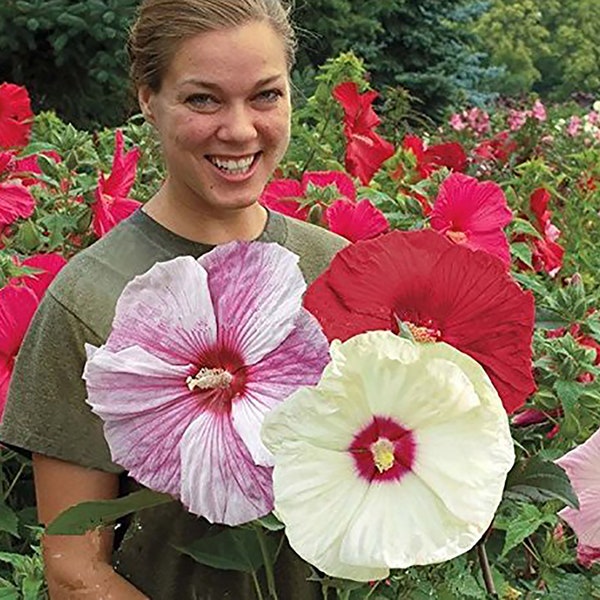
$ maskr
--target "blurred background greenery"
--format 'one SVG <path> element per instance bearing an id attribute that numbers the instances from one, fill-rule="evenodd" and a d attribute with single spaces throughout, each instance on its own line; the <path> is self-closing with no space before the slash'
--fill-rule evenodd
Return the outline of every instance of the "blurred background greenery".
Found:
<path id="1" fill-rule="evenodd" d="M 411 97 L 417 110 L 438 121 L 453 108 L 467 104 L 484 106 L 499 97 L 535 94 L 548 101 L 589 100 L 600 93 L 600 15 L 596 0 L 387 0 L 383 2 L 365 2 L 361 0 L 296 0 L 294 19 L 299 31 L 300 49 L 294 81 L 302 97 L 313 92 L 316 69 L 329 58 L 350 50 L 365 61 L 374 89 L 403 88 Z M 128 81 L 125 39 L 140 0 L 3 0 L 0 4 L 0 79 L 26 86 L 32 96 L 34 111 L 53 110 L 64 120 L 85 128 L 116 125 L 136 111 Z"/>

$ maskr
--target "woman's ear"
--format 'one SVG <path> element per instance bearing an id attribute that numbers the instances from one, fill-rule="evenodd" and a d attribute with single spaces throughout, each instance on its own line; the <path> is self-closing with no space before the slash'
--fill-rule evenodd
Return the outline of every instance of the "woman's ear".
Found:
<path id="1" fill-rule="evenodd" d="M 141 111 L 147 121 L 152 124 L 154 123 L 154 116 L 152 108 L 152 103 L 153 93 L 148 86 L 144 85 L 138 89 L 138 100 Z"/>

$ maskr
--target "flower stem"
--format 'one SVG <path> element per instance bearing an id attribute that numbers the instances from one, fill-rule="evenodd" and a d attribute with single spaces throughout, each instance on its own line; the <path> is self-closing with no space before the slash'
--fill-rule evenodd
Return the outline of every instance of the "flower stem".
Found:
<path id="1" fill-rule="evenodd" d="M 493 598 L 499 598 L 494 584 L 490 566 L 485 547 L 485 536 L 476 545 L 477 554 L 482 572 L 486 590 Z"/>
<path id="2" fill-rule="evenodd" d="M 263 596 L 261 588 L 255 571 L 252 571 L 251 574 L 253 581 L 257 597 L 257 600 L 264 600 L 264 596 Z"/>
<path id="3" fill-rule="evenodd" d="M 278 600 L 274 575 L 273 565 L 271 561 L 271 556 L 268 551 L 265 534 L 261 525 L 257 524 L 255 528 L 259 544 L 264 561 L 264 565 L 267 582 L 267 587 L 269 595 L 269 600 Z"/>

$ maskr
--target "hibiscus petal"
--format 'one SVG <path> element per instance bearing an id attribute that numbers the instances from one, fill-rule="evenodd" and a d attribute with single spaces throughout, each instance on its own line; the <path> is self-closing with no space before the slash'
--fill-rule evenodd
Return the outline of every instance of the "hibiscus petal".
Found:
<path id="1" fill-rule="evenodd" d="M 218 339 L 221 345 L 240 354 L 246 365 L 253 365 L 281 344 L 291 332 L 299 311 L 306 286 L 298 266 L 298 256 L 276 244 L 234 242 L 216 248 L 197 261 L 209 272 L 208 282 L 218 325 Z"/>
<path id="2" fill-rule="evenodd" d="M 255 465 L 243 442 L 233 428 L 229 415 L 206 412 L 198 416 L 186 432 L 180 444 L 182 473 L 181 500 L 191 513 L 205 517 L 209 521 L 235 526 L 261 517 L 273 510 L 272 469 Z"/>
<path id="3" fill-rule="evenodd" d="M 260 438 L 259 432 L 266 412 L 281 402 L 301 386 L 316 384 L 328 360 L 328 343 L 316 320 L 308 311 L 301 309 L 293 331 L 281 345 L 255 365 L 248 368 L 246 390 L 243 398 L 236 399 L 232 405 L 232 420 L 235 428 L 250 452 L 255 463 L 261 465 L 272 465 L 272 456 L 264 446 Z"/>
<path id="4" fill-rule="evenodd" d="M 156 264 L 144 274 L 137 277 L 127 284 L 117 303 L 113 329 L 108 339 L 107 348 L 113 352 L 136 344 L 167 362 L 174 364 L 187 364 L 195 357 L 203 354 L 216 340 L 216 322 L 207 281 L 208 276 L 204 268 L 192 256 L 182 256 L 167 262 Z"/>
<path id="5" fill-rule="evenodd" d="M 83 376 L 86 381 L 88 401 L 93 411 L 105 421 L 105 434 L 114 461 L 128 470 L 131 476 L 144 485 L 156 490 L 177 495 L 179 491 L 181 469 L 178 446 L 186 429 L 201 410 L 198 395 L 189 391 L 185 382 L 186 378 L 193 370 L 191 365 L 172 366 L 137 346 L 113 353 L 102 348 L 96 350 L 88 346 L 88 357 Z"/>
<path id="6" fill-rule="evenodd" d="M 342 197 L 354 202 L 356 199 L 356 190 L 353 180 L 345 173 L 338 171 L 313 171 L 304 173 L 302 180 L 302 187 L 305 191 L 309 183 L 319 187 L 326 187 L 331 185 L 335 185 L 339 191 Z"/>
<path id="7" fill-rule="evenodd" d="M 600 430 L 598 430 L 584 443 L 578 446 L 556 461 L 568 474 L 579 501 L 579 509 L 566 508 L 558 513 L 573 529 L 577 535 L 580 543 L 585 546 L 600 547 L 600 521 L 598 517 L 598 508 L 600 501 L 600 471 L 598 467 L 600 460 Z"/>
<path id="8" fill-rule="evenodd" d="M 343 200 L 339 200 L 335 202 L 326 209 L 325 214 L 329 229 L 333 232 L 338 234 L 353 242 L 365 239 L 370 239 L 388 231 L 389 227 L 387 220 L 381 211 L 374 206 L 370 201 L 365 199 L 355 204 Z"/>
<path id="9" fill-rule="evenodd" d="M 364 563 L 357 566 L 345 564 L 340 555 L 341 546 L 351 518 L 361 505 L 369 486 L 354 476 L 352 459 L 349 454 L 316 447 L 300 442 L 289 447 L 285 453 L 278 456 L 273 481 L 276 501 L 275 508 L 276 514 L 286 525 L 286 535 L 292 548 L 305 560 L 330 576 L 341 577 L 362 581 L 384 578 L 390 573 L 386 567 L 365 567 Z"/>
<path id="10" fill-rule="evenodd" d="M 19 183 L 0 183 L 0 226 L 9 225 L 19 218 L 27 218 L 32 215 L 35 208 L 35 200 L 32 195 L 26 187 Z"/>

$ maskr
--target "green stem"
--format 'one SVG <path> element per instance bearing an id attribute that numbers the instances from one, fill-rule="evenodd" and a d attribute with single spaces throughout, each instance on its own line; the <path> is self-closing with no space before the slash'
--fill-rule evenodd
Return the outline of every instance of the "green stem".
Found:
<path id="1" fill-rule="evenodd" d="M 263 596 L 261 588 L 255 571 L 252 571 L 251 574 L 255 588 L 256 593 L 257 597 L 257 600 L 264 600 L 264 596 Z"/>
<path id="2" fill-rule="evenodd" d="M 271 557 L 267 548 L 265 535 L 261 525 L 255 525 L 255 529 L 263 558 L 267 582 L 267 586 L 269 595 L 269 600 L 278 600 L 274 575 L 273 565 L 271 562 Z"/>
<path id="3" fill-rule="evenodd" d="M 10 484 L 7 490 L 4 495 L 3 499 L 5 502 L 19 479 L 25 468 L 25 464 L 22 464 L 18 472 L 11 483 Z"/>
<path id="4" fill-rule="evenodd" d="M 491 595 L 494 598 L 499 598 L 494 584 L 490 566 L 485 547 L 485 535 L 484 538 L 478 542 L 476 549 L 487 593 Z"/>
<path id="5" fill-rule="evenodd" d="M 299 174 L 303 175 L 307 170 L 309 165 L 312 161 L 316 152 L 317 145 L 314 145 L 302 167 Z M 331 107 L 329 109 L 325 119 L 322 127 L 318 135 L 319 141 L 323 136 L 329 125 L 331 119 L 332 113 Z"/>

